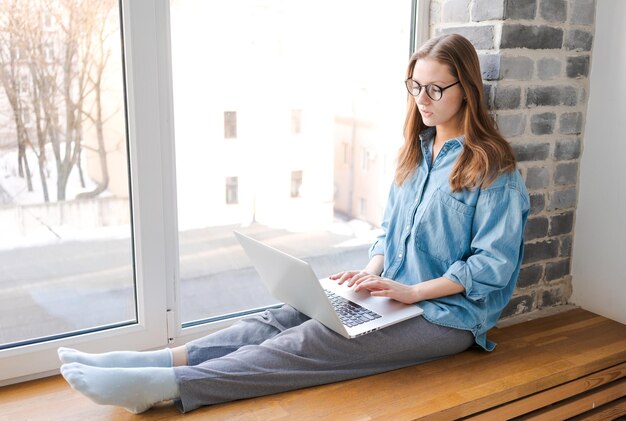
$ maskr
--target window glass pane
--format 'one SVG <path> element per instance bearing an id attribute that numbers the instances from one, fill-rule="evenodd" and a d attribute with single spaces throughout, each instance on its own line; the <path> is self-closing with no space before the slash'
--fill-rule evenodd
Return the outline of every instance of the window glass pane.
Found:
<path id="1" fill-rule="evenodd" d="M 310 262 L 319 277 L 345 269 L 361 268 L 367 263 L 367 250 L 376 235 L 392 174 L 383 171 L 387 164 L 376 157 L 395 157 L 401 141 L 407 95 L 403 84 L 410 36 L 411 1 L 382 2 L 371 0 L 316 1 L 248 0 L 230 1 L 170 0 L 173 72 L 182 313 L 183 324 L 269 305 L 276 302 L 266 291 L 231 232 L 236 228 Z M 227 180 L 225 204 L 223 180 Z"/>
<path id="2" fill-rule="evenodd" d="M 0 3 L 0 227 L 0 348 L 135 322 L 137 318 L 132 260 L 131 235 L 119 6 L 114 0 L 70 1 L 9 0 Z"/>

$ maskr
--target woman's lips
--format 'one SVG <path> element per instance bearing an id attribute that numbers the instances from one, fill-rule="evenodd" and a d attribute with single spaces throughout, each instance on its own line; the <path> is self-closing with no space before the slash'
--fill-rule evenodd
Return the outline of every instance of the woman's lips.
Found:
<path id="1" fill-rule="evenodd" d="M 424 110 L 420 109 L 420 113 L 424 116 L 427 117 L 432 115 L 432 112 L 431 112 Z"/>

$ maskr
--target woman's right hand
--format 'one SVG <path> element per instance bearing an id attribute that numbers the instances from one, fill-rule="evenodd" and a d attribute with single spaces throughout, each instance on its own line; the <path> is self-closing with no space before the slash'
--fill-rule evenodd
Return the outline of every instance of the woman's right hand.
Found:
<path id="1" fill-rule="evenodd" d="M 360 280 L 368 276 L 373 275 L 365 270 L 352 270 L 350 271 L 343 271 L 329 276 L 329 279 L 334 280 L 340 285 L 346 283 L 347 287 L 351 287 Z"/>

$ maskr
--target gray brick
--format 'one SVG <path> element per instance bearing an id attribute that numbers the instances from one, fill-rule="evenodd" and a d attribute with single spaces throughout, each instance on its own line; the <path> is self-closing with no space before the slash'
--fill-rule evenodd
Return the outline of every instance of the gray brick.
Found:
<path id="1" fill-rule="evenodd" d="M 549 112 L 545 113 L 535 114 L 531 116 L 531 132 L 536 135 L 553 134 L 556 122 L 556 114 Z"/>
<path id="2" fill-rule="evenodd" d="M 532 190 L 546 188 L 550 183 L 550 172 L 548 168 L 542 167 L 533 167 L 528 169 L 527 173 L 526 184 L 527 188 Z"/>
<path id="3" fill-rule="evenodd" d="M 560 49 L 563 41 L 563 29 L 545 26 L 536 26 L 515 24 L 513 25 L 506 25 L 502 28 L 501 43 L 500 48 L 517 48 L 540 49 Z"/>
<path id="4" fill-rule="evenodd" d="M 550 225 L 548 235 L 550 236 L 554 236 L 571 233 L 573 228 L 574 216 L 574 212 L 568 212 L 550 217 Z"/>
<path id="5" fill-rule="evenodd" d="M 561 243 L 560 249 L 559 252 L 559 257 L 571 257 L 572 255 L 572 244 L 573 236 L 569 235 L 570 236 L 565 236 L 560 239 Z"/>
<path id="6" fill-rule="evenodd" d="M 547 217 L 536 217 L 532 218 L 529 218 L 525 227 L 524 238 L 527 242 L 533 240 L 546 237 L 548 234 L 549 222 Z"/>
<path id="7" fill-rule="evenodd" d="M 521 296 L 517 296 L 512 298 L 502 312 L 500 316 L 501 319 L 530 312 L 533 308 L 534 300 L 531 295 L 525 295 Z"/>
<path id="8" fill-rule="evenodd" d="M 512 1 L 510 0 L 505 2 L 504 15 L 505 19 L 534 19 L 536 12 L 536 0 L 516 0 Z"/>
<path id="9" fill-rule="evenodd" d="M 565 36 L 564 47 L 569 50 L 582 51 L 590 51 L 592 47 L 593 39 L 593 35 L 591 32 L 575 29 L 566 32 Z"/>
<path id="10" fill-rule="evenodd" d="M 573 140 L 561 140 L 556 142 L 554 155 L 554 159 L 561 161 L 562 160 L 568 160 L 577 159 L 580 157 L 581 149 L 581 144 L 580 139 L 575 139 Z"/>
<path id="11" fill-rule="evenodd" d="M 534 61 L 530 58 L 521 56 L 517 57 L 508 57 L 506 56 L 501 58 L 500 67 L 500 71 L 502 79 L 517 80 L 529 80 L 532 78 L 534 67 Z"/>
<path id="12" fill-rule="evenodd" d="M 559 248 L 559 241 L 555 240 L 549 240 L 533 243 L 529 243 L 525 244 L 523 264 L 534 263 L 543 260 L 555 258 L 558 256 Z"/>
<path id="13" fill-rule="evenodd" d="M 560 288 L 559 289 L 547 290 L 542 293 L 541 297 L 541 301 L 540 308 L 559 305 L 567 303 L 568 298 Z"/>
<path id="14" fill-rule="evenodd" d="M 577 102 L 577 92 L 575 88 L 571 86 L 536 86 L 527 88 L 526 102 L 526 106 L 555 106 L 559 105 L 574 106 Z"/>
<path id="15" fill-rule="evenodd" d="M 563 0 L 542 0 L 540 4 L 540 16 L 548 21 L 555 22 L 565 22 L 567 17 L 567 11 L 566 2 Z"/>
<path id="16" fill-rule="evenodd" d="M 554 183 L 557 185 L 576 185 L 578 178 L 578 162 L 573 162 L 569 163 L 561 164 L 557 165 L 554 177 Z"/>
<path id="17" fill-rule="evenodd" d="M 470 18 L 470 10 L 469 6 L 470 2 L 469 0 L 447 0 L 443 5 L 442 22 L 446 23 L 453 22 L 469 22 Z"/>
<path id="18" fill-rule="evenodd" d="M 570 189 L 551 192 L 550 197 L 549 206 L 548 210 L 570 209 L 575 207 L 577 198 L 577 193 L 575 188 Z"/>
<path id="19" fill-rule="evenodd" d="M 471 11 L 472 21 L 476 21 L 476 22 L 488 20 L 499 20 L 503 19 L 504 15 L 504 6 L 506 2 L 505 0 L 474 0 L 473 5 Z"/>
<path id="20" fill-rule="evenodd" d="M 587 91 L 584 87 L 580 87 L 579 92 L 579 103 L 581 104 L 585 104 L 587 101 Z"/>
<path id="21" fill-rule="evenodd" d="M 510 109 L 515 109 L 519 108 L 521 101 L 521 88 L 518 86 L 508 87 L 510 86 L 497 86 L 495 89 L 494 99 L 494 103 L 495 109 L 499 110 Z"/>
<path id="22" fill-rule="evenodd" d="M 493 102 L 491 93 L 493 89 L 492 90 L 492 85 L 488 84 L 489 83 L 484 83 L 483 86 L 483 101 L 489 110 L 493 109 Z"/>
<path id="23" fill-rule="evenodd" d="M 533 265 L 531 266 L 521 268 L 517 283 L 517 288 L 524 288 L 538 284 L 541 280 L 543 275 L 543 265 Z"/>
<path id="24" fill-rule="evenodd" d="M 481 72 L 483 80 L 498 80 L 500 77 L 500 54 L 480 54 L 479 57 Z"/>
<path id="25" fill-rule="evenodd" d="M 537 63 L 537 75 L 539 79 L 544 80 L 548 80 L 553 79 L 559 77 L 561 73 L 562 63 L 560 60 L 552 58 L 542 58 Z"/>
<path id="26" fill-rule="evenodd" d="M 570 23 L 575 24 L 593 24 L 595 17 L 595 0 L 570 0 Z"/>
<path id="27" fill-rule="evenodd" d="M 503 136 L 508 137 L 513 137 L 521 135 L 525 132 L 526 122 L 526 114 L 513 114 L 511 115 L 497 115 L 496 120 L 497 125 L 500 132 Z"/>
<path id="28" fill-rule="evenodd" d="M 583 56 L 568 57 L 566 67 L 566 73 L 569 78 L 578 78 L 587 77 L 589 73 L 590 62 L 590 58 L 587 54 Z"/>
<path id="29" fill-rule="evenodd" d="M 561 279 L 570 274 L 570 269 L 571 263 L 570 259 L 566 259 L 556 262 L 550 262 L 546 264 L 545 273 L 545 280 L 549 282 L 556 280 Z"/>
<path id="30" fill-rule="evenodd" d="M 438 34 L 444 34 L 457 33 L 467 38 L 477 50 L 490 49 L 494 49 L 494 29 L 493 25 L 486 25 L 484 26 L 462 27 L 442 28 L 437 31 Z"/>
<path id="31" fill-rule="evenodd" d="M 582 122 L 583 116 L 581 112 L 573 112 L 571 113 L 565 113 L 560 116 L 559 121 L 559 133 L 564 134 L 580 134 L 582 130 Z"/>
<path id="32" fill-rule="evenodd" d="M 527 144 L 513 144 L 511 145 L 515 154 L 517 161 L 521 162 L 528 161 L 542 161 L 547 159 L 549 154 L 550 148 L 550 143 L 529 143 Z"/>
<path id="33" fill-rule="evenodd" d="M 533 194 L 529 194 L 530 198 L 530 213 L 531 215 L 535 215 L 539 213 L 544 210 L 545 206 L 545 195 L 542 193 L 531 193 Z"/>

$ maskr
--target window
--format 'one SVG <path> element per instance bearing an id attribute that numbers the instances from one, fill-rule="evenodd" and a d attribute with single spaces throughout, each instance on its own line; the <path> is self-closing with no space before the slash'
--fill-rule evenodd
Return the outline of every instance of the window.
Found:
<path id="1" fill-rule="evenodd" d="M 25 127 L 29 127 L 31 124 L 31 115 L 30 111 L 27 106 L 22 106 L 20 109 L 20 116 L 21 122 Z"/>
<path id="2" fill-rule="evenodd" d="M 30 82 L 28 74 L 22 73 L 19 78 L 18 91 L 19 95 L 28 95 L 30 92 Z"/>
<path id="3" fill-rule="evenodd" d="M 226 204 L 238 204 L 238 177 L 226 177 Z"/>
<path id="4" fill-rule="evenodd" d="M 411 0 L 385 3 L 383 19 L 379 3 L 354 0 L 306 2 L 287 2 L 279 0 L 251 0 L 244 2 L 189 0 L 170 0 L 172 64 L 174 108 L 178 230 L 182 335 L 213 322 L 275 304 L 232 235 L 233 230 L 245 231 L 310 262 L 321 277 L 347 267 L 365 266 L 370 232 L 355 230 L 351 220 L 362 218 L 359 199 L 368 196 L 368 209 L 377 209 L 386 199 L 390 180 L 381 176 L 379 184 L 363 178 L 360 153 L 372 139 L 378 139 L 394 152 L 398 147 L 385 127 L 403 127 L 407 93 L 403 85 L 410 35 Z M 205 116 L 224 116 L 224 138 L 242 142 L 197 142 L 198 133 L 222 132 L 222 122 Z M 329 250 L 337 251 L 343 258 L 328 258 Z M 212 51 L 210 58 L 199 51 Z M 344 244 L 360 244 L 352 249 Z M 323 34 L 318 28 L 324 22 Z"/>
<path id="5" fill-rule="evenodd" d="M 13 63 L 15 80 L 7 72 L 8 82 L 0 87 L 0 108 L 9 110 L 13 121 L 5 134 L 17 140 L 13 145 L 0 151 L 0 183 L 6 203 L 0 209 L 0 220 L 13 222 L 4 226 L 0 242 L 0 318 L 2 322 L 0 349 L 7 349 L 129 324 L 137 322 L 134 270 L 133 271 L 124 106 L 119 8 L 112 1 L 84 5 L 70 2 L 26 0 L 14 5 L 11 11 L 14 20 L 2 20 L 3 33 L 11 33 L 4 41 L 21 44 L 36 42 L 43 47 L 28 50 L 20 62 Z M 48 34 L 39 30 L 42 18 L 49 19 L 52 14 L 66 20 L 67 26 Z M 18 87 L 21 96 L 15 105 L 5 90 L 8 85 Z M 46 37 L 56 37 L 63 48 L 56 51 Z M 106 87 L 95 83 L 94 77 L 107 79 Z M 30 80 L 37 87 L 47 86 L 31 94 Z M 85 39 L 85 45 L 77 46 L 77 37 Z M 0 13 L 7 13 L 7 3 L 0 6 Z M 110 58 L 99 60 L 95 51 Z M 69 119 L 67 110 L 73 110 Z"/>
<path id="6" fill-rule="evenodd" d="M 244 2 L 185 0 L 156 1 L 104 0 L 83 7 L 84 23 L 106 24 L 107 30 L 123 26 L 123 33 L 104 38 L 111 51 L 106 66 L 106 98 L 101 107 L 108 128 L 101 140 L 89 122 L 83 121 L 85 144 L 72 172 L 81 187 L 81 167 L 85 188 L 67 189 L 60 205 L 53 182 L 48 184 L 49 200 L 34 204 L 22 216 L 34 219 L 28 241 L 46 236 L 43 250 L 66 250 L 65 257 L 50 253 L 28 260 L 21 256 L 36 249 L 8 234 L 5 223 L 0 242 L 13 242 L 0 248 L 0 319 L 3 323 L 0 336 L 15 332 L 20 338 L 2 337 L 0 383 L 58 368 L 57 346 L 81 346 L 87 349 L 145 349 L 176 345 L 230 323 L 232 319 L 278 303 L 262 286 L 231 233 L 239 229 L 311 262 L 320 277 L 345 267 L 364 266 L 371 233 L 354 227 L 349 220 L 360 218 L 359 199 L 363 188 L 370 190 L 368 210 L 378 209 L 387 189 L 370 185 L 358 175 L 359 169 L 341 164 L 372 139 L 383 139 L 392 152 L 399 147 L 382 127 L 403 127 L 406 93 L 402 82 L 411 30 L 411 1 L 386 3 L 383 18 L 377 4 L 352 0 L 308 3 L 259 0 Z M 78 224 L 100 223 L 76 211 L 78 194 L 93 193 L 103 211 L 88 210 L 85 214 L 107 215 L 110 225 L 92 230 Z M 0 165 L 0 173 L 20 173 L 16 136 L 3 136 L 12 123 L 4 112 L 0 116 L 0 160 L 10 147 L 16 155 L 10 168 Z M 2 62 L 28 63 L 30 51 L 1 45 Z M 92 249 L 94 259 L 66 266 L 75 273 L 58 273 L 53 260 L 76 259 Z M 64 105 L 48 116 L 58 134 L 68 138 Z M 38 44 L 50 43 L 48 65 L 56 66 L 66 46 L 49 37 Z M 33 190 L 39 183 L 39 163 L 29 157 L 21 160 L 23 175 L 32 174 Z M 50 36 L 64 30 L 62 15 L 54 11 L 47 31 L 32 31 Z M 27 0 L 9 3 L 27 7 L 68 6 L 72 2 Z M 13 265 L 36 261 L 39 279 L 31 279 Z M 32 84 L 50 97 L 58 87 L 53 73 L 42 86 Z M 285 189 L 302 194 L 303 172 L 307 172 L 306 195 L 295 201 Z M 199 142 L 203 134 L 245 142 Z M 50 157 L 41 172 L 55 178 L 55 159 Z M 104 150 L 115 164 L 100 167 L 97 151 Z M 295 167 L 302 171 L 302 183 L 295 176 L 289 188 L 286 177 Z M 39 144 L 33 129 L 21 132 L 37 148 Z M 24 323 L 5 331 L 7 315 Z M 0 211 L 14 199 L 2 192 Z M 109 5 L 109 14 L 92 11 L 97 5 Z M 64 69 L 79 70 L 81 62 L 65 63 Z M 36 13 L 39 26 L 47 26 L 45 14 Z M 13 295 L 30 282 L 22 299 Z M 41 218 L 44 211 L 65 221 Z M 319 34 L 319 21 L 324 21 L 328 29 Z M 98 50 L 89 58 L 98 64 Z M 347 143 L 343 157 L 341 142 Z M 212 55 L 197 53 L 209 49 Z M 298 142 L 291 141 L 298 130 Z M 80 85 L 71 92 L 80 94 Z"/>
<path id="7" fill-rule="evenodd" d="M 161 186 L 167 156 L 161 153 L 163 135 L 167 126 L 160 102 L 158 71 L 150 66 L 130 67 L 124 79 L 121 41 L 126 43 L 124 50 L 135 57 L 134 63 L 156 62 L 155 48 L 146 48 L 145 32 L 158 34 L 155 18 L 164 12 L 155 13 L 155 5 L 147 2 L 127 2 L 123 4 L 127 38 L 121 38 L 119 6 L 115 1 L 79 3 L 57 1 L 26 0 L 0 4 L 0 30 L 15 35 L 0 41 L 18 41 L 20 36 L 56 36 L 60 48 L 32 51 L 11 62 L 16 68 L 15 75 L 28 74 L 40 89 L 36 98 L 28 91 L 20 99 L 23 109 L 8 104 L 4 85 L 0 87 L 0 102 L 4 111 L 1 117 L 0 182 L 2 189 L 0 212 L 3 230 L 0 240 L 0 386 L 33 374 L 56 369 L 60 365 L 55 351 L 58 346 L 108 347 L 132 349 L 144 349 L 165 345 L 166 277 L 171 277 L 165 256 L 163 212 L 154 212 L 155 205 L 167 211 L 167 185 Z M 27 109 L 41 112 L 42 131 L 15 125 L 13 115 L 25 113 Z M 40 31 L 43 11 L 67 20 L 67 26 Z M 20 48 L 5 45 L 0 51 L 16 54 Z M 94 82 L 99 74 L 107 84 L 98 88 Z M 66 118 L 67 109 L 73 109 L 78 121 Z M 9 6 L 13 7 L 11 20 L 2 19 Z M 74 41 L 78 33 L 86 43 L 80 46 Z M 146 189 L 132 189 L 141 179 Z M 71 85 L 69 91 L 63 91 L 64 81 Z M 53 60 L 46 62 L 46 54 L 53 54 Z M 19 20 L 20 29 L 9 26 Z M 126 109 L 132 117 L 127 126 Z M 131 180 L 128 165 L 134 166 Z M 63 153 L 52 153 L 57 146 Z M 6 137 L 16 140 L 6 143 Z"/>
<path id="8" fill-rule="evenodd" d="M 303 176 L 303 172 L 301 171 L 292 171 L 291 176 L 291 196 L 292 198 L 296 198 L 301 196 L 300 189 L 301 191 Z"/>
<path id="9" fill-rule="evenodd" d="M 237 138 L 237 113 L 234 111 L 224 111 L 224 138 L 229 139 L 233 139 Z"/>
<path id="10" fill-rule="evenodd" d="M 291 132 L 294 134 L 300 134 L 302 131 L 302 110 L 298 109 L 293 109 L 291 115 L 292 116 L 291 123 L 292 121 L 291 128 Z"/>
<path id="11" fill-rule="evenodd" d="M 46 11 L 44 14 L 43 24 L 44 28 L 49 29 L 53 28 L 52 27 L 52 15 L 50 12 Z"/>
<path id="12" fill-rule="evenodd" d="M 44 45 L 43 50 L 43 57 L 44 61 L 49 62 L 53 61 L 55 58 L 54 52 L 54 48 L 52 43 L 49 42 Z"/>
<path id="13" fill-rule="evenodd" d="M 11 48 L 12 53 L 11 58 L 14 61 L 19 61 L 21 58 L 21 50 L 19 46 L 13 46 L 12 50 Z"/>
<path id="14" fill-rule="evenodd" d="M 363 147 L 361 151 L 362 165 L 362 171 L 366 173 L 369 169 L 370 157 L 368 150 L 364 148 Z"/>

